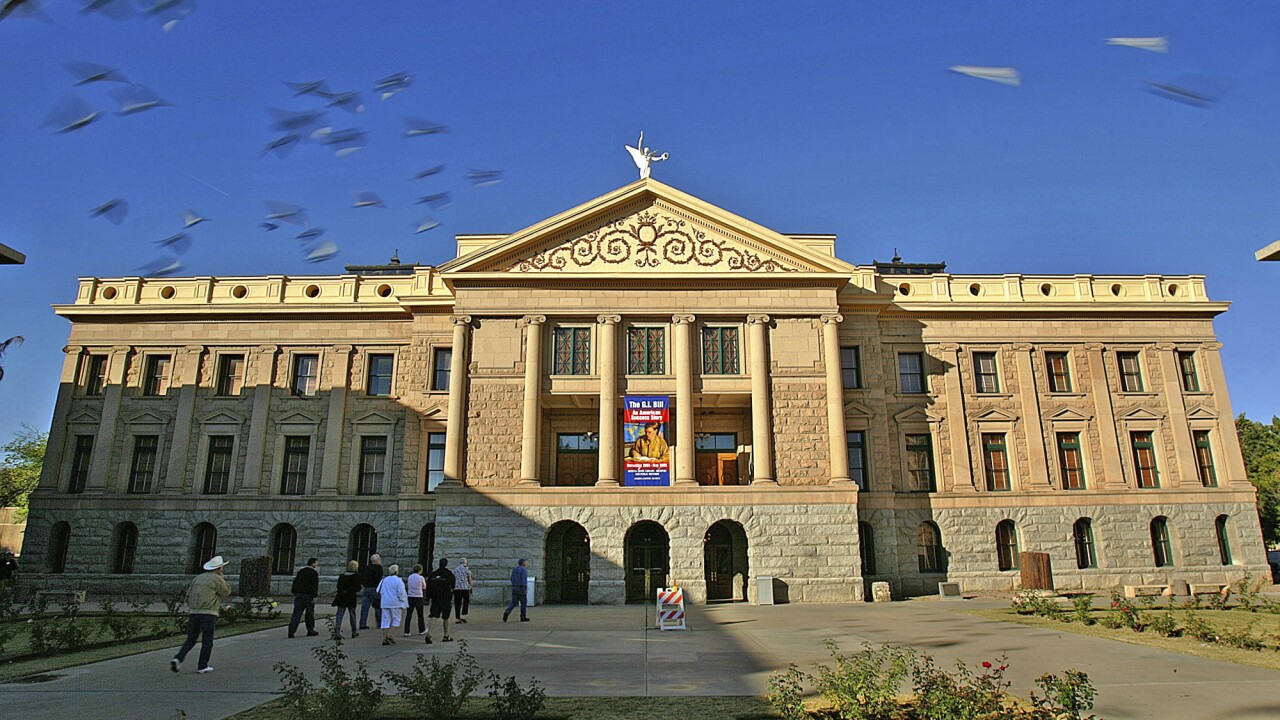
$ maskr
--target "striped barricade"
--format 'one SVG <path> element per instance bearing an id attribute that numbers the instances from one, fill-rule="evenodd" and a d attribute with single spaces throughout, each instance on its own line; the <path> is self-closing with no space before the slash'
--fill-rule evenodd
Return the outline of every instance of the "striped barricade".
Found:
<path id="1" fill-rule="evenodd" d="M 673 630 L 687 630 L 685 619 L 684 598 L 683 590 L 679 588 L 658 588 L 657 593 L 656 608 L 657 626 L 660 631 Z"/>

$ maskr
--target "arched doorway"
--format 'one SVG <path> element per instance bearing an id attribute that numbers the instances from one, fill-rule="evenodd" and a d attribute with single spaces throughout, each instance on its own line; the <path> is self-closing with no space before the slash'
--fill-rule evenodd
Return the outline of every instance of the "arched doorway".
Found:
<path id="1" fill-rule="evenodd" d="M 656 588 L 667 586 L 669 571 L 669 536 L 662 526 L 653 521 L 642 521 L 630 527 L 625 538 L 626 602 L 646 602 L 654 600 Z"/>
<path id="2" fill-rule="evenodd" d="M 562 521 L 554 524 L 548 531 L 545 544 L 546 601 L 550 603 L 583 604 L 588 603 L 588 590 L 590 578 L 590 539 L 584 527 L 574 521 Z"/>
<path id="3" fill-rule="evenodd" d="M 730 520 L 721 520 L 711 526 L 704 537 L 704 564 L 708 602 L 745 600 L 748 570 L 746 533 L 741 524 Z"/>

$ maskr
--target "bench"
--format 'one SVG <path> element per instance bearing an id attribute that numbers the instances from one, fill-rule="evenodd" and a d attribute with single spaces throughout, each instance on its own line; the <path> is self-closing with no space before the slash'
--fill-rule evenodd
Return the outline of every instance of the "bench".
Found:
<path id="1" fill-rule="evenodd" d="M 73 600 L 80 604 L 85 603 L 87 594 L 86 590 L 42 590 L 36 592 L 36 598 L 55 599 L 59 599 L 65 602 L 69 602 Z"/>
<path id="2" fill-rule="evenodd" d="M 1124 585 L 1124 596 L 1127 598 L 1134 598 L 1142 596 L 1167 596 L 1171 595 L 1171 586 L 1166 584 L 1160 585 Z"/>
<path id="3" fill-rule="evenodd" d="M 1222 583 L 1198 583 L 1196 584 L 1190 584 L 1190 595 L 1195 596 L 1211 594 L 1221 594 L 1229 592 L 1230 584 Z"/>

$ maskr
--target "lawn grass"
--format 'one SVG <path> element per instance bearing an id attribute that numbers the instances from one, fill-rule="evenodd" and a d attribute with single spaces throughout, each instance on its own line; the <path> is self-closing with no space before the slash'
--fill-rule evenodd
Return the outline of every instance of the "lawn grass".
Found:
<path id="1" fill-rule="evenodd" d="M 956 608 L 957 612 L 1057 631 L 1068 632 L 1157 648 L 1217 660 L 1280 670 L 1280 615 L 1267 612 L 1251 612 L 1239 609 L 1223 610 L 1195 609 L 1195 615 L 1219 631 L 1241 630 L 1253 622 L 1255 634 L 1260 636 L 1264 646 L 1263 650 L 1249 650 L 1227 646 L 1220 643 L 1207 643 L 1188 636 L 1166 637 L 1150 630 L 1139 633 L 1127 628 L 1110 629 L 1100 624 L 1086 625 L 1076 622 L 1069 623 L 1032 615 L 1021 615 L 1010 609 Z M 1186 610 L 1174 609 L 1173 613 L 1180 627 L 1186 627 Z M 1095 608 L 1092 616 L 1099 621 L 1111 611 Z M 1164 608 L 1143 611 L 1149 618 L 1165 613 Z"/>
<path id="2" fill-rule="evenodd" d="M 126 643 L 115 641 L 97 640 L 78 651 L 0 662 L 0 683 L 90 663 L 117 658 L 170 647 L 176 648 L 185 637 L 185 633 L 174 633 L 158 637 L 151 637 Z M 278 617 L 270 619 L 241 621 L 233 625 L 220 625 L 217 629 L 216 638 L 222 638 L 287 625 L 288 618 Z M 5 651 L 5 657 L 14 657 L 28 646 L 26 636 L 19 635 Z M 87 614 L 78 620 L 85 623 L 100 623 L 100 618 Z M 155 615 L 146 615 L 150 619 L 160 619 Z"/>
<path id="3" fill-rule="evenodd" d="M 591 697 L 548 697 L 543 709 L 535 716 L 540 720 L 625 720 L 669 717 L 694 718 L 701 720 L 774 720 L 779 717 L 763 697 L 716 696 L 658 697 Z M 276 720 L 284 716 L 284 701 L 277 699 L 233 716 L 233 720 Z M 381 720 L 407 720 L 423 717 L 413 712 L 409 705 L 395 698 L 389 698 L 379 709 L 374 718 Z M 464 708 L 458 720 L 490 720 L 494 717 L 489 711 L 488 699 L 472 698 Z"/>

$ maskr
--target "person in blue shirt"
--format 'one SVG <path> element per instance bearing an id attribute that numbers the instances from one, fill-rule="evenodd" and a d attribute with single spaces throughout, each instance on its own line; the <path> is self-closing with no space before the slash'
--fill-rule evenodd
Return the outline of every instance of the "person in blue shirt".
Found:
<path id="1" fill-rule="evenodd" d="M 526 566 L 527 560 L 521 557 L 511 574 L 511 584 L 512 588 L 511 599 L 503 614 L 503 621 L 507 622 L 510 614 L 518 602 L 520 608 L 520 621 L 529 621 L 527 614 L 527 588 L 528 570 Z"/>

